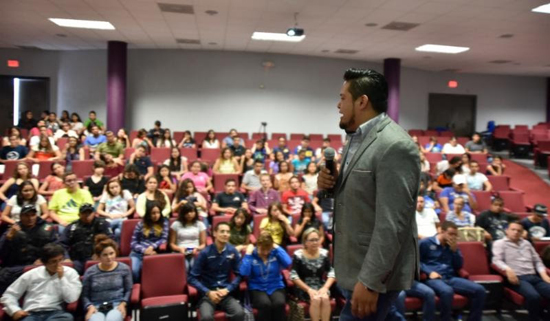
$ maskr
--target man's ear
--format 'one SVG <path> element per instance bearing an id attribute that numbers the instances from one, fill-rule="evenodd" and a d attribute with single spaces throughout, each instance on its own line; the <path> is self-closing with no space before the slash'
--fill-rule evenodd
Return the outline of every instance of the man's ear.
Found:
<path id="1" fill-rule="evenodd" d="M 367 95 L 363 95 L 358 98 L 359 108 L 362 110 L 366 110 L 369 104 L 369 99 Z"/>

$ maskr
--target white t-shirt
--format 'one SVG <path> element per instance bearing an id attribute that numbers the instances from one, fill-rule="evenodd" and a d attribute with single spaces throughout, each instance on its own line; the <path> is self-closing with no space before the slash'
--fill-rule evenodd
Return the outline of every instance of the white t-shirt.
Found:
<path id="1" fill-rule="evenodd" d="M 200 244 L 200 232 L 206 230 L 205 224 L 200 221 L 197 221 L 192 225 L 183 226 L 180 221 L 176 221 L 172 224 L 171 228 L 176 234 L 176 243 L 178 247 L 183 248 L 197 248 Z"/>
<path id="2" fill-rule="evenodd" d="M 17 203 L 17 195 L 14 195 L 8 200 L 7 205 L 11 206 L 12 208 L 10 214 L 11 219 L 12 219 L 16 222 L 20 221 L 20 217 L 21 207 Z M 37 211 L 37 215 L 40 216 L 42 214 L 40 206 L 47 203 L 46 199 L 41 195 L 37 195 L 37 200 L 35 204 Z M 27 201 L 23 201 L 23 206 L 29 204 L 31 203 Z"/>
<path id="3" fill-rule="evenodd" d="M 469 174 L 465 176 L 467 177 L 466 178 L 469 189 L 474 190 L 478 190 L 482 191 L 484 187 L 484 183 L 488 181 L 488 178 L 483 174 L 478 172 L 474 175 Z"/>
<path id="4" fill-rule="evenodd" d="M 118 195 L 114 197 L 112 197 L 106 192 L 103 193 L 99 202 L 105 204 L 105 212 L 111 214 L 123 214 L 127 212 L 128 208 L 128 202 L 133 198 L 131 194 L 128 190 L 123 190 L 122 195 Z"/>
<path id="5" fill-rule="evenodd" d="M 465 152 L 465 150 L 463 146 L 459 144 L 457 144 L 454 148 L 450 143 L 446 143 L 443 148 L 442 151 L 443 154 L 464 154 Z"/>
<path id="6" fill-rule="evenodd" d="M 429 237 L 434 236 L 437 232 L 436 223 L 439 223 L 440 221 L 436 213 L 433 209 L 428 208 L 424 208 L 422 212 L 416 211 L 416 219 L 418 234 L 425 237 Z"/>
<path id="7" fill-rule="evenodd" d="M 40 136 L 32 136 L 29 142 L 29 146 L 32 148 L 33 148 L 39 144 L 40 140 Z M 55 144 L 54 138 L 50 136 L 50 137 L 47 138 L 49 139 L 51 144 L 55 151 L 55 147 L 57 147 Z"/>
<path id="8" fill-rule="evenodd" d="M 67 135 L 69 137 L 74 137 L 78 139 L 78 136 L 74 130 L 69 130 L 66 132 L 61 129 L 60 129 L 56 131 L 54 135 L 54 139 L 56 140 L 63 137 L 65 135 Z"/>

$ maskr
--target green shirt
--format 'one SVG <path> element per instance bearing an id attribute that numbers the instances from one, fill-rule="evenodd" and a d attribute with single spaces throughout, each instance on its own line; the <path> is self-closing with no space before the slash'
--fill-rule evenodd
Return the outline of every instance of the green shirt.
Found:
<path id="1" fill-rule="evenodd" d="M 64 220 L 65 222 L 70 223 L 74 221 L 79 219 L 79 210 L 80 206 L 86 203 L 94 204 L 94 202 L 91 194 L 89 191 L 79 188 L 75 193 L 69 193 L 66 188 L 63 188 L 54 192 L 49 204 L 49 209 L 56 212 L 60 219 Z"/>
<path id="2" fill-rule="evenodd" d="M 97 150 L 100 154 L 109 154 L 111 155 L 115 158 L 119 157 L 120 155 L 124 153 L 124 149 L 121 143 L 117 142 L 113 143 L 115 144 L 110 144 L 107 142 L 100 144 Z"/>
<path id="3" fill-rule="evenodd" d="M 97 119 L 96 118 L 93 122 L 99 127 L 104 127 L 104 123 L 101 121 Z M 89 119 L 84 122 L 84 127 L 87 128 L 88 128 L 88 127 L 92 121 L 93 120 Z"/>

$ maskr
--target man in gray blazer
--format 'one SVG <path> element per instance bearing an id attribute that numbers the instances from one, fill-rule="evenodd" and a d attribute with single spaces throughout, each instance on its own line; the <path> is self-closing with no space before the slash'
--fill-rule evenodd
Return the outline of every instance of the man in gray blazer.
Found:
<path id="1" fill-rule="evenodd" d="M 334 213 L 334 263 L 337 282 L 348 299 L 340 317 L 340 321 L 357 320 L 384 320 L 397 296 L 401 290 L 409 289 L 418 272 L 418 251 L 415 212 L 416 199 L 419 187 L 420 169 L 419 151 L 408 134 L 386 115 L 388 90 L 386 81 L 382 75 L 372 70 L 350 69 L 345 72 L 338 108 L 341 115 L 340 126 L 348 135 L 348 142 L 344 150 L 340 172 L 323 169 L 318 180 L 319 189 L 334 189 L 335 206 Z"/>

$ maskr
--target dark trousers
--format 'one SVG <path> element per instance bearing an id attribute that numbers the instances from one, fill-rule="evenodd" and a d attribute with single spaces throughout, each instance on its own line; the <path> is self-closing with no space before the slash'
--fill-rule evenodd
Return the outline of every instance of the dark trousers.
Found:
<path id="1" fill-rule="evenodd" d="M 541 301 L 542 297 L 550 299 L 550 285 L 543 280 L 537 275 L 523 275 L 518 277 L 520 284 L 518 285 L 512 285 L 511 288 L 515 291 L 521 294 L 525 299 L 525 305 L 528 311 L 530 320 L 538 320 L 542 318 L 541 309 L 542 303 Z"/>
<path id="2" fill-rule="evenodd" d="M 352 315 L 351 305 L 351 301 L 353 292 L 348 290 L 342 289 L 342 293 L 346 299 L 345 305 L 341 312 L 340 317 L 340 321 L 381 321 L 385 320 L 389 313 L 391 309 L 395 309 L 394 304 L 398 296 L 399 292 L 397 291 L 390 291 L 386 293 L 380 293 L 378 298 L 377 307 L 376 313 L 364 318 L 358 318 Z"/>
<path id="3" fill-rule="evenodd" d="M 266 321 L 280 321 L 286 319 L 285 309 L 286 301 L 286 294 L 284 289 L 278 289 L 269 296 L 266 292 L 260 291 L 250 291 L 252 306 L 258 310 L 258 315 L 257 320 Z"/>
<path id="4" fill-rule="evenodd" d="M 455 292 L 468 298 L 470 303 L 470 312 L 468 320 L 471 321 L 481 321 L 486 294 L 485 289 L 482 285 L 476 283 L 459 277 L 454 277 L 447 279 L 431 279 L 426 281 L 426 285 L 433 289 L 440 299 L 440 311 L 441 309 L 440 319 L 443 321 L 451 320 L 453 296 Z"/>
<path id="5" fill-rule="evenodd" d="M 237 300 L 230 295 L 226 295 L 218 304 L 213 303 L 207 296 L 203 297 L 199 304 L 200 318 L 201 321 L 214 321 L 214 313 L 216 309 L 224 311 L 229 319 L 232 321 L 244 321 L 244 313 L 243 308 Z"/>

